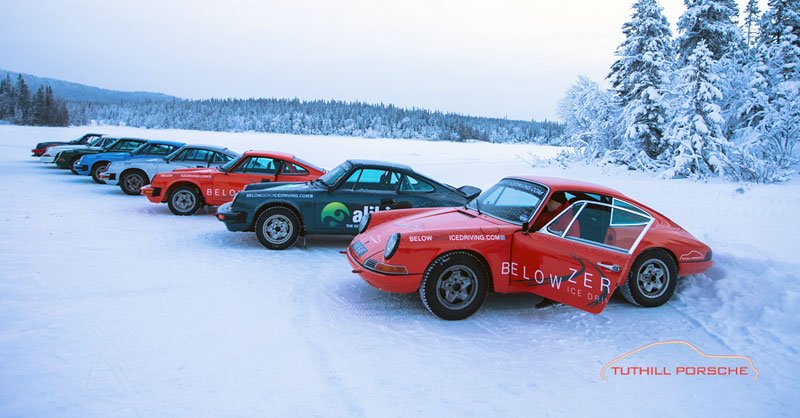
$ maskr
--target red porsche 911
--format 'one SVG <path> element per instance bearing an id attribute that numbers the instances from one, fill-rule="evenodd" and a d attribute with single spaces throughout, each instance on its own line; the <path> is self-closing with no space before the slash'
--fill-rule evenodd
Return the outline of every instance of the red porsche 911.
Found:
<path id="1" fill-rule="evenodd" d="M 362 219 L 359 232 L 348 247 L 347 257 L 355 272 L 371 285 L 386 292 L 405 293 L 418 292 L 423 303 L 429 311 L 443 319 L 454 320 L 466 318 L 478 310 L 489 291 L 500 293 L 528 292 L 596 314 L 604 309 L 611 295 L 618 289 L 626 300 L 641 307 L 657 307 L 667 302 L 674 294 L 678 277 L 702 273 L 712 266 L 712 250 L 671 220 L 652 209 L 608 187 L 568 179 L 544 177 L 512 177 L 504 179 L 463 207 L 397 210 L 374 213 Z"/>

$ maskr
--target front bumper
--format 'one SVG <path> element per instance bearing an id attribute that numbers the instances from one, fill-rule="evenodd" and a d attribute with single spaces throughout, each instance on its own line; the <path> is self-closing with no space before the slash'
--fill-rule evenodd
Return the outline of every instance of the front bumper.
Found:
<path id="1" fill-rule="evenodd" d="M 148 198 L 149 201 L 153 203 L 161 203 L 165 202 L 161 187 L 153 187 L 151 183 L 150 185 L 143 186 L 140 190 L 140 193 Z"/>
<path id="2" fill-rule="evenodd" d="M 228 230 L 236 232 L 248 230 L 247 216 L 246 212 L 238 212 L 232 211 L 232 202 L 228 202 L 220 206 L 217 211 L 216 216 L 219 221 L 223 222 Z"/>
<path id="3" fill-rule="evenodd" d="M 40 157 L 45 153 L 46 149 L 32 149 L 31 152 L 32 152 L 32 156 L 39 157 Z"/>
<path id="4" fill-rule="evenodd" d="M 48 156 L 42 155 L 44 156 L 40 157 L 40 162 L 49 164 L 50 163 L 54 163 L 56 159 L 57 158 L 53 155 Z"/>
<path id="5" fill-rule="evenodd" d="M 76 174 L 81 175 L 89 175 L 90 171 L 88 165 L 82 164 L 77 164 L 73 166 L 73 170 Z"/>
<path id="6" fill-rule="evenodd" d="M 418 290 L 422 279 L 422 274 L 403 274 L 405 275 L 385 274 L 371 270 L 361 263 L 353 252 L 351 246 L 348 246 L 346 253 L 348 261 L 353 268 L 353 272 L 359 275 L 365 281 L 372 286 L 383 291 L 393 293 L 413 293 Z"/>

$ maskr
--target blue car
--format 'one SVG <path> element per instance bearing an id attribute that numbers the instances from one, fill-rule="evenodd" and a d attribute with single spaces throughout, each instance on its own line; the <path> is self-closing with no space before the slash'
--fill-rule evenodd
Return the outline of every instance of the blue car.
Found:
<path id="1" fill-rule="evenodd" d="M 133 159 L 149 159 L 157 157 L 163 157 L 171 153 L 184 145 L 184 143 L 172 141 L 156 140 L 150 140 L 137 148 L 129 152 L 107 152 L 85 155 L 73 165 L 73 173 L 80 175 L 91 175 L 94 181 L 100 184 L 106 183 L 98 175 L 105 171 L 111 162 L 120 161 L 125 161 Z"/>

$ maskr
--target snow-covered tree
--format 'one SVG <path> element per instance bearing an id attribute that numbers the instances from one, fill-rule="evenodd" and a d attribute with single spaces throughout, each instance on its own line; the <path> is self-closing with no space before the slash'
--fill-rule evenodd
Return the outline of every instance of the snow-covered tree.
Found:
<path id="1" fill-rule="evenodd" d="M 586 77 L 581 76 L 567 91 L 564 97 L 559 104 L 559 114 L 564 123 L 564 144 L 575 148 L 579 157 L 583 159 L 590 160 L 609 157 L 609 154 L 621 148 L 621 136 L 619 130 L 620 109 L 611 91 L 601 89 L 599 85 Z"/>
<path id="2" fill-rule="evenodd" d="M 758 0 L 749 0 L 744 10 L 743 26 L 742 29 L 746 47 L 751 50 L 757 45 L 759 22 L 761 16 L 761 12 L 758 4 Z"/>
<path id="3" fill-rule="evenodd" d="M 676 41 L 680 65 L 685 65 L 690 55 L 694 53 L 696 47 L 701 41 L 705 43 L 707 48 L 712 54 L 713 60 L 719 60 L 733 50 L 741 47 L 741 31 L 737 25 L 738 7 L 735 0 L 684 0 L 687 9 L 679 19 L 677 27 L 679 35 Z"/>
<path id="4" fill-rule="evenodd" d="M 673 153 L 673 167 L 665 172 L 665 176 L 675 176 L 695 178 L 704 178 L 714 175 L 720 175 L 725 165 L 725 152 L 728 144 L 723 132 L 724 121 L 719 103 L 724 97 L 717 86 L 720 80 L 715 71 L 716 60 L 712 51 L 706 46 L 705 41 L 700 40 L 687 60 L 687 64 L 678 72 L 678 88 L 685 99 L 671 128 L 668 137 Z"/>
<path id="5" fill-rule="evenodd" d="M 633 12 L 630 20 L 623 25 L 623 32 L 626 38 L 616 51 L 617 60 L 612 66 L 608 77 L 622 108 L 622 115 L 626 129 L 624 134 L 625 142 L 622 151 L 630 157 L 622 157 L 635 165 L 643 151 L 649 159 L 658 159 L 666 148 L 666 143 L 663 138 L 667 116 L 666 84 L 672 61 L 671 32 L 667 21 L 657 0 L 638 0 L 632 6 Z"/>

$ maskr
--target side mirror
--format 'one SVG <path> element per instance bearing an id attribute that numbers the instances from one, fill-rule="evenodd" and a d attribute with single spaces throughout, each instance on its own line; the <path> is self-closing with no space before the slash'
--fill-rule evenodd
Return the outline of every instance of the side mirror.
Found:
<path id="1" fill-rule="evenodd" d="M 530 226 L 529 222 L 524 222 L 522 225 L 522 234 L 524 235 L 528 235 L 529 233 Z"/>

